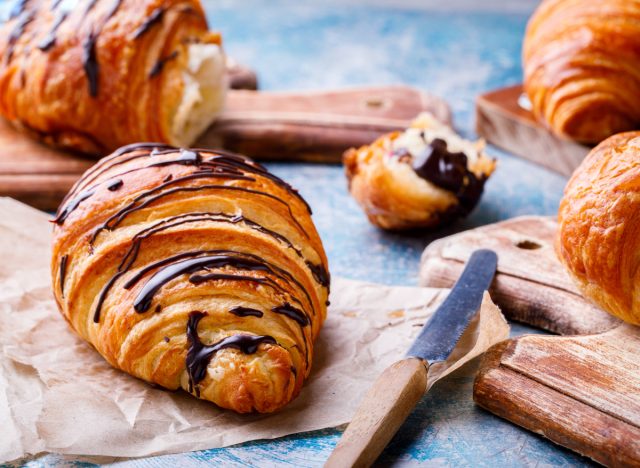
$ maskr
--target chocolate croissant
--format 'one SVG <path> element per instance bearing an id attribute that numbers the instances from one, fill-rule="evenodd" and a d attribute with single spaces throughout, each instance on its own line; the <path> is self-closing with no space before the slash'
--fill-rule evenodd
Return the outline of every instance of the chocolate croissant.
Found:
<path id="1" fill-rule="evenodd" d="M 640 128 L 640 0 L 545 0 L 532 17 L 527 28 L 523 52 L 525 89 L 530 99 L 535 116 L 558 135 L 581 142 L 595 144 L 616 133 Z"/>
<path id="2" fill-rule="evenodd" d="M 113 366 L 144 380 L 172 390 L 181 388 L 200 398 L 239 412 L 272 412 L 290 402 L 299 392 L 311 368 L 314 343 L 326 315 L 329 287 L 327 260 L 307 204 L 293 188 L 246 157 L 220 151 L 173 148 L 152 142 L 124 147 L 97 163 L 77 182 L 59 208 L 54 221 L 53 250 L 51 270 L 56 303 L 68 324 Z"/>
<path id="3" fill-rule="evenodd" d="M 208 31 L 204 13 L 198 0 L 17 0 L 0 31 L 0 114 L 19 128 L 51 145 L 93 154 L 106 154 L 121 146 L 139 141 L 158 141 L 177 146 L 188 146 L 203 132 L 221 111 L 226 90 L 225 66 L 220 35 Z"/>
<path id="4" fill-rule="evenodd" d="M 419 116 L 405 132 L 395 132 L 381 137 L 370 145 L 346 151 L 343 158 L 350 191 L 373 225 L 390 230 L 404 230 L 422 228 L 434 228 L 466 215 L 476 206 L 483 191 L 485 182 L 495 169 L 495 161 L 484 154 L 484 143 L 467 141 L 461 138 L 448 126 L 437 121 L 432 115 L 426 113 Z"/>
<path id="5" fill-rule="evenodd" d="M 640 132 L 626 132 L 609 138 L 594 148 L 574 173 L 566 187 L 558 215 L 558 231 L 556 245 L 558 256 L 585 295 L 610 313 L 632 324 L 640 325 L 640 271 L 638 267 L 638 256 L 640 245 L 639 217 L 640 213 Z"/>

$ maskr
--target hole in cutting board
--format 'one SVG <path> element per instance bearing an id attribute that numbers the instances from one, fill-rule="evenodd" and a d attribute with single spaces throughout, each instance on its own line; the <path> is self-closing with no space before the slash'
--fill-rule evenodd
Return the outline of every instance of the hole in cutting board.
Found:
<path id="1" fill-rule="evenodd" d="M 388 108 L 389 104 L 388 100 L 377 96 L 373 96 L 365 99 L 364 102 L 364 106 L 369 109 L 379 109 Z"/>
<path id="2" fill-rule="evenodd" d="M 518 248 L 526 250 L 535 250 L 539 249 L 543 246 L 542 245 L 536 242 L 528 240 L 523 240 L 519 241 L 515 244 Z"/>

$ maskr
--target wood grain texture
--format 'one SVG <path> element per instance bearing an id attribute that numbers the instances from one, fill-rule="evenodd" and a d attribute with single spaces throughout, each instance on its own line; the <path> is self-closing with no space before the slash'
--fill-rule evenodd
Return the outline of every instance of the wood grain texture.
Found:
<path id="1" fill-rule="evenodd" d="M 557 443 L 604 464 L 615 466 L 639 466 L 640 460 L 640 329 L 621 322 L 594 306 L 582 297 L 555 256 L 553 245 L 557 225 L 553 218 L 529 216 L 514 219 L 464 232 L 432 243 L 422 255 L 421 284 L 430 286 L 451 287 L 471 253 L 478 248 L 492 248 L 498 253 L 498 273 L 490 291 L 493 299 L 510 318 L 532 324 L 560 334 L 585 336 L 525 336 L 505 342 L 491 349 L 486 355 L 474 386 L 474 398 L 477 403 L 495 414 L 542 435 Z"/>
<path id="2" fill-rule="evenodd" d="M 441 100 L 409 87 L 392 86 L 380 88 L 356 88 L 343 91 L 304 93 L 266 93 L 242 90 L 229 90 L 227 108 L 217 123 L 206 132 L 196 145 L 208 148 L 224 148 L 262 159 L 309 160 L 321 162 L 339 162 L 343 151 L 350 147 L 369 143 L 384 133 L 405 128 L 416 115 L 423 111 L 430 111 L 443 121 L 450 122 L 451 117 L 448 106 Z M 4 121 L 0 121 L 0 196 L 10 196 L 42 210 L 54 210 L 74 182 L 95 160 L 84 156 L 52 149 L 17 131 Z"/>
<path id="3" fill-rule="evenodd" d="M 536 163 L 567 176 L 571 174 L 589 152 L 590 147 L 557 137 L 538 122 L 530 111 L 523 108 L 517 103 L 523 91 L 521 85 L 508 87 L 503 88 L 480 95 L 476 101 L 476 130 L 479 135 L 491 143 L 518 156 Z"/>
<path id="4" fill-rule="evenodd" d="M 367 467 L 371 466 L 425 393 L 427 386 L 427 365 L 419 358 L 409 358 L 397 362 L 386 369 L 379 377 L 365 396 L 352 420 L 325 465 L 326 468 Z"/>
<path id="5" fill-rule="evenodd" d="M 423 253 L 421 262 L 420 283 L 425 286 L 436 287 L 451 287 L 459 276 L 467 260 L 473 251 L 479 248 L 490 248 L 498 253 L 498 271 L 490 292 L 493 299 L 501 308 L 508 318 L 536 326 L 555 333 L 566 335 L 596 333 L 611 329 L 621 322 L 584 299 L 556 257 L 553 246 L 556 224 L 552 217 L 520 217 L 467 231 L 435 241 Z"/>
<path id="6" fill-rule="evenodd" d="M 608 466 L 640 466 L 640 377 L 638 373 L 638 362 L 640 346 L 640 329 L 626 324 L 604 334 L 592 336 L 559 338 L 555 337 L 525 336 L 499 344 L 485 355 L 474 388 L 474 400 L 481 406 L 498 415 Z"/>

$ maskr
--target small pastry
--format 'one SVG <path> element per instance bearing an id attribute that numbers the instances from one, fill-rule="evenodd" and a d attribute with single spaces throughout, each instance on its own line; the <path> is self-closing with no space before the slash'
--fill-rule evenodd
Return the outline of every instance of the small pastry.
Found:
<path id="1" fill-rule="evenodd" d="M 536 117 L 559 136 L 585 143 L 595 144 L 616 133 L 640 128 L 640 0 L 544 0 L 529 21 L 523 47 L 524 85 Z"/>
<path id="2" fill-rule="evenodd" d="M 585 295 L 611 314 L 634 325 L 640 325 L 640 273 L 638 258 L 640 248 L 640 132 L 627 132 L 610 137 L 595 147 L 577 169 L 568 183 L 559 209 L 556 248 L 559 258 Z"/>
<path id="3" fill-rule="evenodd" d="M 157 141 L 179 146 L 190 145 L 209 125 L 222 110 L 226 89 L 225 62 L 219 34 L 208 31 L 205 16 L 199 0 L 20 0 L 15 3 L 0 31 L 0 114 L 18 128 L 51 145 L 92 154 L 106 154 L 123 145 L 139 141 Z"/>
<path id="4" fill-rule="evenodd" d="M 293 188 L 250 159 L 234 154 L 210 150 L 178 149 L 154 143 L 126 146 L 96 164 L 83 175 L 62 203 L 55 217 L 51 271 L 55 298 L 60 311 L 72 329 L 92 345 L 111 365 L 143 380 L 174 390 L 181 388 L 202 399 L 238 412 L 272 412 L 284 406 L 298 394 L 311 369 L 315 339 L 326 316 L 329 282 L 327 259 L 306 203 Z"/>
<path id="5" fill-rule="evenodd" d="M 420 115 L 406 131 L 390 133 L 378 139 L 370 145 L 348 150 L 343 157 L 351 194 L 364 210 L 370 221 L 376 226 L 390 230 L 404 230 L 418 228 L 434 228 L 468 214 L 476 205 L 483 191 L 485 182 L 495 169 L 495 161 L 484 154 L 484 145 L 483 141 L 473 142 L 462 139 L 448 126 L 441 123 L 431 115 L 426 113 Z"/>

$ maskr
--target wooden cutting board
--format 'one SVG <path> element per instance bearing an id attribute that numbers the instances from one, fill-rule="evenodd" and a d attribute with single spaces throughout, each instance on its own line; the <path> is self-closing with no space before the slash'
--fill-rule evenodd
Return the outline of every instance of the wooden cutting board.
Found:
<path id="1" fill-rule="evenodd" d="M 383 133 L 405 128 L 417 114 L 427 110 L 443 121 L 450 123 L 450 110 L 444 101 L 413 88 L 402 86 L 387 86 L 322 92 L 276 93 L 230 89 L 225 110 L 216 122 L 194 146 L 201 147 L 222 148 L 246 154 L 259 159 L 296 160 L 327 162 L 339 162 L 343 151 L 350 147 L 368 144 Z M 49 148 L 16 131 L 0 118 L 0 196 L 10 196 L 42 210 L 54 210 L 72 185 L 86 169 L 95 163 L 95 159 Z"/>
<path id="2" fill-rule="evenodd" d="M 476 104 L 476 129 L 478 134 L 490 143 L 518 156 L 534 162 L 569 177 L 591 149 L 590 147 L 557 137 L 535 119 L 531 111 L 527 109 L 528 101 L 524 99 L 522 85 L 516 85 L 489 92 L 478 97 Z"/>
<path id="3" fill-rule="evenodd" d="M 471 252 L 480 247 L 492 248 L 499 254 L 498 273 L 490 291 L 493 298 L 509 318 L 543 328 L 566 336 L 529 335 L 508 340 L 491 349 L 484 357 L 474 388 L 474 399 L 479 405 L 500 416 L 606 465 L 617 466 L 640 466 L 640 328 L 626 324 L 608 315 L 582 298 L 554 254 L 553 242 L 556 223 L 552 218 L 522 217 L 458 234 L 432 243 L 422 255 L 421 284 L 434 287 L 451 287 Z"/>

